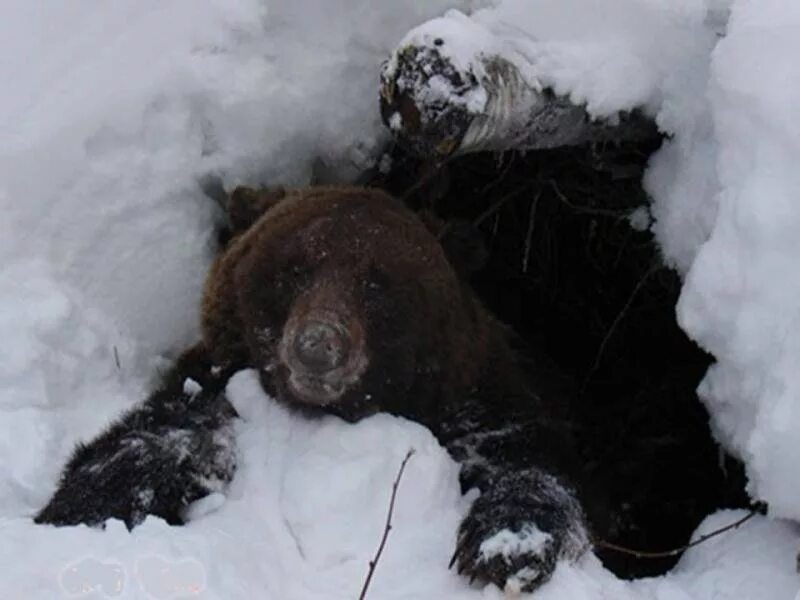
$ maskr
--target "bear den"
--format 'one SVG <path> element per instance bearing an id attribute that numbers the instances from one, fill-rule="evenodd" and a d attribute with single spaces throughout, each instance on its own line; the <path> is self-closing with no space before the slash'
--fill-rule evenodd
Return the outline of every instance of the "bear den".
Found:
<path id="1" fill-rule="evenodd" d="M 130 529 L 151 513 L 178 525 L 188 504 L 229 484 L 236 470 L 235 441 L 231 424 L 236 415 L 224 395 L 226 381 L 241 368 L 257 368 L 264 390 L 305 415 L 333 414 L 353 422 L 382 410 L 426 425 L 459 464 L 463 491 L 477 486 L 481 492 L 458 529 L 451 565 L 468 578 L 503 586 L 512 578 L 527 592 L 548 581 L 559 559 L 574 560 L 590 548 L 593 535 L 613 542 L 626 539 L 625 532 L 640 525 L 619 514 L 601 473 L 586 467 L 574 386 L 557 368 L 491 314 L 466 282 L 476 264 L 474 247 L 454 228 L 426 212 L 418 214 L 385 192 L 365 187 L 313 187 L 291 191 L 236 189 L 227 205 L 232 235 L 208 274 L 202 305 L 202 342 L 182 354 L 157 391 L 88 444 L 79 446 L 65 468 L 55 494 L 35 519 L 38 523 L 99 525 L 111 517 L 124 520 Z M 542 544 L 517 544 L 517 553 L 490 552 L 482 544 L 504 530 L 523 538 L 545 534 Z M 200 386 L 186 386 L 187 378 Z"/>

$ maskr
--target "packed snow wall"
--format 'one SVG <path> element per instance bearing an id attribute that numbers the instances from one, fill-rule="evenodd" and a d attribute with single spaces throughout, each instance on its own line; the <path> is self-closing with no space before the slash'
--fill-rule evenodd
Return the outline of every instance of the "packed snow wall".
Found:
<path id="1" fill-rule="evenodd" d="M 116 8 L 79 8 L 60 3 L 42 11 L 17 1 L 5 6 L 0 32 L 4 44 L 0 78 L 12 83 L 0 100 L 0 200 L 3 210 L 0 256 L 7 262 L 31 255 L 44 257 L 61 277 L 84 293 L 151 353 L 179 348 L 196 334 L 198 291 L 214 248 L 215 205 L 202 192 L 200 182 L 214 176 L 230 186 L 240 182 L 300 184 L 321 177 L 347 179 L 369 166 L 384 134 L 376 108 L 377 67 L 407 29 L 455 5 L 468 10 L 474 3 L 445 1 L 391 3 L 335 1 L 271 2 L 241 0 L 206 3 L 201 7 L 190 1 L 125 3 Z"/>

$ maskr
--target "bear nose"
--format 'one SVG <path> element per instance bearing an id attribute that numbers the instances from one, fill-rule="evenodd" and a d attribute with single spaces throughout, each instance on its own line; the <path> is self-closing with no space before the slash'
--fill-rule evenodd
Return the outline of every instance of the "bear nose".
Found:
<path id="1" fill-rule="evenodd" d="M 315 321 L 310 321 L 302 326 L 296 335 L 293 345 L 294 354 L 299 363 L 310 372 L 321 373 L 329 371 L 339 366 L 345 361 L 348 351 L 348 340 L 341 329 L 331 324 Z"/>

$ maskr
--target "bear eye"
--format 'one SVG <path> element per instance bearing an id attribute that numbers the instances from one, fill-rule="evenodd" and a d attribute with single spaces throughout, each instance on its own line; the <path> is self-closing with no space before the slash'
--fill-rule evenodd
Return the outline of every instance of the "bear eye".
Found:
<path id="1" fill-rule="evenodd" d="M 302 289 L 307 285 L 311 278 L 312 272 L 309 266 L 305 261 L 298 258 L 294 258 L 284 263 L 277 275 L 276 282 L 279 288 L 287 287 L 293 289 Z"/>
<path id="2" fill-rule="evenodd" d="M 367 292 L 379 292 L 386 291 L 390 286 L 391 282 L 387 273 L 375 265 L 373 263 L 369 268 L 364 284 Z"/>

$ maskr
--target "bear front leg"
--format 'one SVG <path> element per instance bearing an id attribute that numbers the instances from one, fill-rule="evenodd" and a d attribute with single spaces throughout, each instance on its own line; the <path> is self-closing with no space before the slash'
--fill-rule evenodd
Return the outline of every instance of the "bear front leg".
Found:
<path id="1" fill-rule="evenodd" d="M 45 508 L 34 518 L 35 522 L 62 525 L 86 524 L 96 526 L 111 518 L 122 519 L 130 530 L 150 514 L 158 516 L 173 524 L 183 523 L 183 511 L 190 503 L 223 488 L 232 478 L 237 464 L 232 420 L 236 413 L 223 394 L 226 377 L 215 375 L 203 351 L 195 349 L 186 353 L 167 377 L 163 386 L 146 401 L 126 414 L 90 443 L 78 446 L 63 473 L 55 493 Z"/>
<path id="2" fill-rule="evenodd" d="M 586 520 L 577 492 L 562 473 L 570 472 L 571 461 L 563 432 L 551 422 L 526 421 L 517 417 L 512 424 L 504 425 L 496 421 L 497 413 L 490 414 L 492 423 L 485 423 L 479 411 L 470 412 L 459 424 L 468 424 L 468 431 L 452 428 L 445 444 L 452 456 L 461 463 L 461 481 L 464 491 L 477 486 L 481 493 L 460 525 L 450 566 L 470 579 L 494 584 L 509 591 L 533 591 L 550 579 L 559 560 L 577 560 L 590 546 Z"/>

